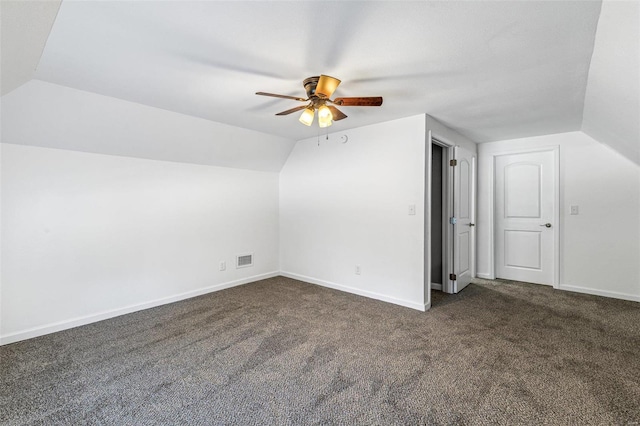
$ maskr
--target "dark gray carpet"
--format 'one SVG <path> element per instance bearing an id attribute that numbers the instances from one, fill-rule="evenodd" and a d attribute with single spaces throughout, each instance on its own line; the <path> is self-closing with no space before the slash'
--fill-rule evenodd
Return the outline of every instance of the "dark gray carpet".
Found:
<path id="1" fill-rule="evenodd" d="M 434 291 L 433 309 L 425 313 L 279 277 L 128 315 L 18 343 L 0 347 L 0 424 L 91 424 L 126 425 L 179 424 L 201 425 L 218 424 L 262 425 L 267 424 L 518 424 L 627 425 L 640 423 L 640 304 L 558 291 L 543 286 L 482 281 L 451 297 Z"/>

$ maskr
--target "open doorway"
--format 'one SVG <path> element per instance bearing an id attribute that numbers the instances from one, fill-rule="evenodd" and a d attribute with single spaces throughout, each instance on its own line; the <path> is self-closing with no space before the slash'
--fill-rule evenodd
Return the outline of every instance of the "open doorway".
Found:
<path id="1" fill-rule="evenodd" d="M 445 263 L 446 263 L 444 246 L 446 237 L 445 233 L 446 229 L 445 210 L 446 205 L 445 200 L 445 187 L 446 177 L 444 174 L 446 170 L 445 163 L 445 151 L 442 146 L 435 144 L 431 144 L 431 233 L 431 290 L 442 291 L 445 280 Z"/>
<path id="2" fill-rule="evenodd" d="M 430 134 L 428 156 L 428 193 L 425 219 L 428 238 L 425 249 L 426 253 L 426 268 L 425 273 L 430 303 L 433 295 L 439 300 L 438 294 L 454 294 L 459 292 L 469 284 L 475 272 L 475 153 L 463 147 L 436 139 Z"/>

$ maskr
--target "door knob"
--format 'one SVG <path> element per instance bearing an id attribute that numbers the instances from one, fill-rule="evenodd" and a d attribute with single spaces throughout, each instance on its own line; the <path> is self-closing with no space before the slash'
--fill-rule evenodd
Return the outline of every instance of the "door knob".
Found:
<path id="1" fill-rule="evenodd" d="M 543 226 L 549 228 L 553 227 L 552 226 L 552 224 L 550 223 L 545 223 L 547 224 L 540 225 L 538 226 Z"/>

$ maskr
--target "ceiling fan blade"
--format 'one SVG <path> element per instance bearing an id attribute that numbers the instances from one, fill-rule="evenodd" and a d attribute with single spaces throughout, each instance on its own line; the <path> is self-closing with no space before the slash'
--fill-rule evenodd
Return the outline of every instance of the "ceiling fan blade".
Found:
<path id="1" fill-rule="evenodd" d="M 330 105 L 327 105 L 327 106 L 331 112 L 334 121 L 343 120 L 341 119 L 347 118 L 347 115 L 343 113 L 334 106 Z"/>
<path id="2" fill-rule="evenodd" d="M 383 101 L 383 97 L 347 97 L 345 98 L 336 98 L 333 102 L 334 104 L 342 106 L 378 106 L 382 105 Z"/>
<path id="3" fill-rule="evenodd" d="M 256 92 L 256 95 L 266 96 L 293 100 L 300 101 L 304 102 L 308 100 L 303 98 L 291 96 L 275 94 L 263 92 Z"/>
<path id="4" fill-rule="evenodd" d="M 307 108 L 307 105 L 302 105 L 297 107 L 275 114 L 279 116 L 286 115 L 287 115 L 300 110 Z"/>
<path id="5" fill-rule="evenodd" d="M 322 98 L 330 98 L 338 86 L 341 82 L 341 80 L 325 75 L 321 75 L 318 81 L 315 92 L 316 95 Z"/>

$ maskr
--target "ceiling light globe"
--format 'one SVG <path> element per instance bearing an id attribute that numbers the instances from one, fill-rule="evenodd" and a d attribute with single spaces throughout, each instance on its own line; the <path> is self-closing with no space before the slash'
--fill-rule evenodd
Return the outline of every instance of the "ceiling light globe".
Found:
<path id="1" fill-rule="evenodd" d="M 333 119 L 332 114 L 328 106 L 324 105 L 321 105 L 318 109 L 318 115 L 319 119 L 327 119 L 325 118 Z"/>
<path id="2" fill-rule="evenodd" d="M 315 92 L 316 95 L 322 98 L 330 98 L 340 83 L 340 80 L 326 75 L 321 75 L 317 84 Z"/>
<path id="3" fill-rule="evenodd" d="M 312 108 L 306 108 L 301 115 L 299 119 L 299 121 L 307 126 L 311 126 L 313 122 L 314 116 L 314 109 Z"/>
<path id="4" fill-rule="evenodd" d="M 332 125 L 332 120 L 325 120 L 323 121 L 319 120 L 319 124 L 318 122 L 320 128 L 324 128 L 328 127 Z"/>
<path id="5" fill-rule="evenodd" d="M 332 125 L 333 116 L 330 110 L 326 105 L 323 105 L 318 108 L 318 117 L 319 127 L 324 128 L 324 127 L 328 127 Z"/>

